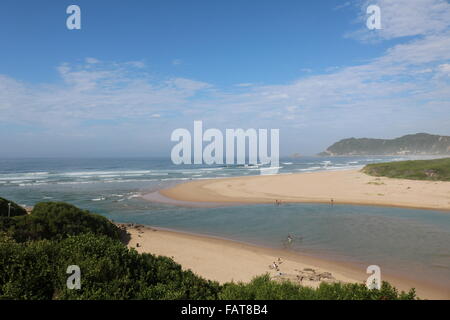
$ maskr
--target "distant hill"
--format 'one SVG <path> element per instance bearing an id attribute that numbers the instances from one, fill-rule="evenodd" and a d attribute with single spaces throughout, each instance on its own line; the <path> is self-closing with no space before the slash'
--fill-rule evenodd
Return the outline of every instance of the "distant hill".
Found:
<path id="1" fill-rule="evenodd" d="M 418 134 L 407 135 L 394 139 L 386 139 L 354 138 L 344 139 L 335 143 L 326 149 L 328 150 L 318 154 L 322 156 L 334 156 L 357 155 L 450 155 L 450 136 L 445 136 L 433 135 L 425 133 L 416 133 Z"/>

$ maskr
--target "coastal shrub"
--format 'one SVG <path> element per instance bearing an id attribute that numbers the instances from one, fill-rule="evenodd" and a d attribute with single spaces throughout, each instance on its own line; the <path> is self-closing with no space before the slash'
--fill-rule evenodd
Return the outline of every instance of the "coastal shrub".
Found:
<path id="1" fill-rule="evenodd" d="M 383 176 L 393 178 L 399 178 L 417 180 L 446 181 L 450 181 L 450 158 L 442 158 L 444 159 L 422 160 L 400 161 L 396 162 L 378 163 L 366 165 L 362 170 L 365 173 L 374 176 Z"/>
<path id="2" fill-rule="evenodd" d="M 107 237 L 90 234 L 77 235 L 60 241 L 52 241 L 46 240 L 18 243 L 10 239 L 1 238 L 0 247 L 0 299 L 7 299 L 123 299 L 216 299 L 220 288 L 218 283 L 202 279 L 189 271 L 183 271 L 181 267 L 172 260 L 165 257 L 157 257 L 150 254 L 139 254 L 133 249 L 129 249 L 119 241 Z M 81 290 L 69 290 L 65 284 L 69 276 L 66 272 L 68 265 L 79 265 L 81 272 Z"/>
<path id="3" fill-rule="evenodd" d="M 310 299 L 314 299 L 314 288 L 303 287 L 287 281 L 282 282 L 278 282 L 271 280 L 269 275 L 267 274 L 255 278 L 249 283 L 227 283 L 224 285 L 219 297 L 223 300 L 287 300 Z"/>
<path id="4" fill-rule="evenodd" d="M 0 274 L 0 299 L 51 299 L 53 294 L 53 280 L 55 277 L 55 262 L 57 259 L 57 248 L 48 241 L 34 242 L 30 245 L 23 245 L 10 240 L 3 239 L 0 243 L 0 270 L 3 270 Z"/>
<path id="5" fill-rule="evenodd" d="M 14 239 L 19 242 L 47 239 L 62 239 L 72 235 L 76 235 L 84 233 L 91 233 L 99 235 L 105 235 L 114 239 L 120 239 L 121 235 L 121 230 L 107 219 L 103 216 L 91 213 L 89 211 L 80 209 L 70 204 L 59 202 L 46 202 L 36 204 L 31 214 L 23 216 L 18 216 L 10 218 L 0 218 L 0 231 L 6 232 Z"/>
<path id="6" fill-rule="evenodd" d="M 8 211 L 11 217 L 27 215 L 27 211 L 22 207 L 12 201 L 5 199 L 0 197 L 0 217 L 8 217 Z M 8 204 L 11 204 L 11 207 L 9 208 Z"/>
<path id="7" fill-rule="evenodd" d="M 68 238 L 60 243 L 61 253 L 60 261 L 61 267 L 74 264 L 80 266 L 82 274 L 82 290 L 68 290 L 65 286 L 66 275 L 62 274 L 59 283 L 63 284 L 58 298 L 65 299 L 194 299 L 213 299 L 217 297 L 219 287 L 217 283 L 200 278 L 189 271 L 183 271 L 180 265 L 176 263 L 171 259 L 166 257 L 159 257 L 149 254 L 139 254 L 133 249 L 129 249 L 121 243 L 108 238 L 89 235 Z"/>
<path id="8" fill-rule="evenodd" d="M 383 282 L 379 290 L 370 290 L 364 284 L 322 283 L 316 288 L 304 287 L 294 283 L 286 281 L 281 282 L 271 280 L 269 275 L 265 275 L 254 278 L 250 283 L 228 283 L 224 285 L 219 298 L 225 300 L 413 300 L 417 297 L 413 288 L 408 292 L 399 292 L 387 282 Z"/>

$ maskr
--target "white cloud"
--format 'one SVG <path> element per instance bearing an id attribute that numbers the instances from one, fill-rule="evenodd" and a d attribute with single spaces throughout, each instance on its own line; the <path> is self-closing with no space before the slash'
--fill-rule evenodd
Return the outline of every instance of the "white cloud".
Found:
<path id="1" fill-rule="evenodd" d="M 335 7 L 334 10 L 338 10 L 351 6 L 352 3 L 350 1 L 346 1 L 346 2 L 342 4 Z"/>
<path id="2" fill-rule="evenodd" d="M 387 54 L 379 59 L 380 63 L 411 65 L 416 65 L 443 60 L 450 59 L 450 31 L 443 34 L 430 36 L 422 38 L 403 44 L 397 45 L 388 50 Z"/>
<path id="3" fill-rule="evenodd" d="M 211 86 L 207 83 L 183 78 L 165 79 L 155 79 L 147 73 L 140 74 L 128 69 L 129 63 L 118 64 L 114 63 L 108 64 L 104 63 L 94 68 L 90 65 L 73 65 L 65 63 L 56 68 L 64 83 L 60 85 L 50 85 L 46 84 L 34 85 L 17 81 L 9 77 L 0 75 L 0 109 L 5 110 L 0 116 L 0 121 L 5 121 L 49 128 L 76 126 L 85 121 L 107 120 L 124 121 L 130 120 L 137 121 L 146 117 L 158 117 L 166 109 L 182 114 L 187 107 L 188 99 Z"/>
<path id="4" fill-rule="evenodd" d="M 291 113 L 296 111 L 298 108 L 297 106 L 289 106 L 285 108 L 287 109 L 286 110 Z"/>
<path id="5" fill-rule="evenodd" d="M 127 62 L 126 64 L 133 67 L 140 69 L 142 69 L 146 67 L 146 64 L 142 61 L 129 61 L 131 62 Z"/>
<path id="6" fill-rule="evenodd" d="M 250 87 L 255 85 L 252 83 L 239 83 L 234 85 L 237 87 Z"/>
<path id="7" fill-rule="evenodd" d="M 175 78 L 170 80 L 166 83 L 168 83 L 180 89 L 185 89 L 193 92 L 199 90 L 200 90 L 212 87 L 211 86 L 210 84 L 204 82 L 192 80 L 191 79 L 179 78 Z"/>
<path id="8" fill-rule="evenodd" d="M 445 64 L 439 65 L 439 71 L 446 74 L 450 75 L 450 64 L 446 63 L 448 64 Z"/>
<path id="9" fill-rule="evenodd" d="M 434 35 L 447 30 L 450 25 L 450 4 L 445 0 L 365 0 L 360 2 L 361 12 L 358 22 L 362 27 L 358 31 L 350 33 L 348 35 L 362 40 L 385 39 L 391 39 L 410 36 L 415 36 Z M 368 17 L 366 10 L 369 5 L 378 5 L 381 10 L 381 18 L 382 30 L 368 30 L 365 26 L 365 22 Z"/>
<path id="10" fill-rule="evenodd" d="M 399 119 L 401 112 L 407 112 L 401 117 L 418 116 L 424 109 L 426 104 L 435 103 L 441 113 L 446 104 L 436 102 L 450 100 L 450 85 L 445 80 L 435 76 L 437 72 L 448 74 L 450 55 L 450 41 L 447 35 L 428 37 L 392 47 L 384 55 L 365 64 L 342 68 L 326 74 L 308 76 L 288 84 L 242 86 L 236 91 L 214 88 L 210 83 L 184 78 L 158 79 L 147 73 L 138 73 L 127 69 L 127 64 L 105 63 L 95 66 L 63 64 L 57 69 L 65 85 L 31 85 L 0 75 L 0 120 L 32 124 L 54 129 L 59 128 L 63 131 L 78 127 L 84 121 L 104 121 L 135 122 L 147 118 L 157 118 L 169 112 L 173 121 L 184 121 L 202 119 L 229 127 L 289 127 L 309 128 L 319 126 L 336 127 L 342 123 L 357 126 L 372 119 L 395 121 Z M 438 123 L 442 117 L 436 117 Z"/>
<path id="11" fill-rule="evenodd" d="M 184 62 L 180 59 L 174 59 L 173 61 L 172 59 L 172 63 L 175 67 L 176 66 L 180 65 Z"/>
<path id="12" fill-rule="evenodd" d="M 99 60 L 91 57 L 89 57 L 85 59 L 86 63 L 91 64 L 95 64 L 100 62 Z"/>

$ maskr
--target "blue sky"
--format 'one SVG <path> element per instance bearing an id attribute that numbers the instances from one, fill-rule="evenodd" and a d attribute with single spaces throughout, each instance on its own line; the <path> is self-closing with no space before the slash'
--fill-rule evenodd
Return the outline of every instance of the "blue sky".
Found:
<path id="1" fill-rule="evenodd" d="M 3 0 L 0 4 L 0 136 L 9 156 L 70 156 L 74 155 L 105 156 L 126 155 L 137 156 L 168 156 L 173 143 L 169 140 L 171 131 L 182 126 L 192 130 L 193 120 L 202 120 L 206 128 L 280 128 L 281 154 L 315 154 L 337 140 L 351 136 L 391 138 L 410 133 L 425 132 L 450 135 L 450 4 L 444 0 L 302 1 L 93 1 L 43 1 Z M 383 30 L 367 30 L 365 10 L 370 3 L 380 5 Z M 66 29 L 66 8 L 71 4 L 80 5 L 82 15 L 82 30 Z"/>
<path id="2" fill-rule="evenodd" d="M 342 35 L 353 26 L 358 9 L 336 10 L 342 1 L 287 1 L 280 3 L 272 1 L 104 1 L 89 1 L 27 1 L 2 1 L 1 14 L 1 37 L 10 50 L 3 50 L 0 54 L 3 72 L 28 81 L 58 81 L 58 75 L 54 66 L 66 61 L 81 61 L 88 57 L 100 57 L 106 61 L 145 61 L 154 72 L 169 75 L 196 78 L 219 85 L 232 85 L 237 82 L 280 83 L 293 80 L 305 75 L 306 69 L 322 72 L 333 66 L 353 64 L 375 57 L 386 49 L 386 45 L 379 43 L 374 46 L 367 46 L 355 41 L 343 41 Z M 76 2 L 82 10 L 83 30 L 70 32 L 65 28 L 66 7 Z"/>

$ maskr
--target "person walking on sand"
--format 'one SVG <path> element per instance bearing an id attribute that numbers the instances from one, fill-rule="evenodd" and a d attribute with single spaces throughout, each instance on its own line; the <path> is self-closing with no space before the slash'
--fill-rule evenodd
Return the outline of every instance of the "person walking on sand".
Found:
<path id="1" fill-rule="evenodd" d="M 271 266 L 271 269 L 276 269 L 274 270 L 279 271 L 279 268 L 275 261 L 274 261 Z"/>

